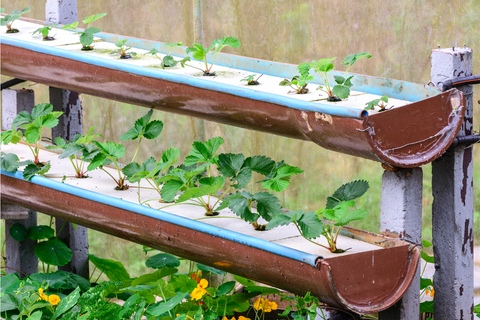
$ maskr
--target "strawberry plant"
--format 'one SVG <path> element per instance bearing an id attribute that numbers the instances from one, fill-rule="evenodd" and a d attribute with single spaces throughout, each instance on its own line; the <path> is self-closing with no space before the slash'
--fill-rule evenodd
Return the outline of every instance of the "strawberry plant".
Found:
<path id="1" fill-rule="evenodd" d="M 307 74 L 305 75 L 298 75 L 293 77 L 292 80 L 285 79 L 280 82 L 279 85 L 282 86 L 290 86 L 295 91 L 290 91 L 289 93 L 305 94 L 309 92 L 309 88 L 306 88 L 308 84 L 307 81 L 311 81 L 315 78 L 311 75 Z"/>
<path id="2" fill-rule="evenodd" d="M 188 47 L 186 51 L 188 54 L 192 53 L 192 57 L 197 60 L 203 61 L 205 65 L 205 69 L 198 68 L 193 66 L 189 65 L 188 66 L 198 69 L 202 71 L 204 76 L 214 76 L 215 74 L 214 72 L 210 72 L 219 54 L 222 49 L 228 46 L 235 48 L 237 48 L 241 45 L 239 40 L 233 37 L 223 37 L 222 39 L 218 39 L 214 40 L 210 46 L 206 48 L 199 44 L 195 44 L 191 47 Z M 210 66 L 208 67 L 207 54 L 212 51 L 214 58 Z"/>
<path id="3" fill-rule="evenodd" d="M 259 78 L 263 76 L 263 74 L 260 74 L 255 80 L 255 75 L 251 75 L 247 76 L 239 81 L 246 81 L 247 83 L 247 85 L 259 85 L 260 83 L 258 82 Z"/>
<path id="4" fill-rule="evenodd" d="M 346 57 L 341 63 L 348 67 L 343 76 L 334 76 L 336 84 L 332 87 L 329 81 L 327 73 L 334 69 L 334 64 L 331 62 L 337 58 L 327 58 L 316 61 L 314 60 L 310 63 L 301 63 L 297 68 L 302 76 L 308 76 L 310 69 L 314 69 L 320 78 L 324 86 L 320 86 L 316 89 L 326 93 L 328 97 L 326 101 L 339 101 L 342 99 L 346 99 L 350 94 L 350 88 L 354 85 L 350 82 L 353 76 L 346 77 L 350 67 L 354 65 L 356 61 L 362 58 L 370 58 L 371 54 L 363 52 L 362 53 L 352 54 Z"/>
<path id="5" fill-rule="evenodd" d="M 49 36 L 49 34 L 53 27 L 55 27 L 59 24 L 54 23 L 52 24 L 50 24 L 47 26 L 42 27 L 35 30 L 32 34 L 33 35 L 35 35 L 37 33 L 42 35 L 43 39 L 43 41 L 50 41 L 55 40 L 54 36 Z"/>
<path id="6" fill-rule="evenodd" d="M 55 145 L 46 147 L 47 150 L 60 148 L 64 151 L 59 157 L 59 159 L 68 158 L 74 168 L 76 178 L 84 178 L 89 177 L 85 174 L 89 171 L 85 168 L 85 161 L 91 161 L 100 151 L 92 142 L 93 139 L 97 137 L 101 137 L 101 135 L 93 135 L 94 126 L 91 126 L 87 134 L 88 135 L 77 134 L 72 141 L 66 141 L 61 137 L 55 138 Z"/>
<path id="7" fill-rule="evenodd" d="M 384 95 L 381 98 L 372 100 L 372 101 L 366 103 L 366 107 L 363 109 L 368 110 L 374 110 L 376 105 L 377 106 L 379 107 L 379 112 L 387 110 L 386 108 L 387 106 L 388 101 L 388 97 Z"/>
<path id="8" fill-rule="evenodd" d="M 131 49 L 133 47 L 129 47 L 125 46 L 125 44 L 127 41 L 127 39 L 122 39 L 124 40 L 118 40 L 115 45 L 120 49 L 118 49 L 111 52 L 109 53 L 112 54 L 118 54 L 120 55 L 120 59 L 129 59 L 133 57 L 131 56 L 136 56 L 136 53 L 134 52 L 129 52 L 127 55 L 127 51 Z"/>
<path id="9" fill-rule="evenodd" d="M 86 51 L 93 50 L 92 44 L 94 39 L 94 35 L 102 30 L 98 28 L 90 27 L 91 23 L 105 16 L 106 12 L 101 14 L 99 14 L 86 17 L 81 23 L 86 24 L 86 28 L 82 31 L 76 31 L 80 36 L 80 41 L 82 45 L 81 51 Z M 77 30 L 78 22 L 76 22 L 63 26 L 62 29 L 70 29 Z"/>
<path id="10" fill-rule="evenodd" d="M 185 66 L 185 62 L 190 61 L 190 57 L 186 57 L 183 59 L 178 61 L 174 59 L 174 58 L 171 54 L 173 50 L 173 48 L 178 47 L 183 45 L 181 41 L 176 43 L 165 43 L 164 45 L 170 48 L 170 50 L 168 54 L 162 58 L 161 58 L 157 55 L 161 52 L 154 48 L 145 54 L 150 54 L 154 56 L 161 61 L 161 65 L 162 69 L 171 67 L 175 67 L 179 62 L 183 67 Z"/>
<path id="11" fill-rule="evenodd" d="M 20 12 L 16 9 L 12 12 L 11 13 L 1 17 L 0 20 L 0 25 L 2 26 L 6 26 L 7 28 L 6 33 L 17 33 L 20 31 L 17 29 L 12 28 L 12 25 L 14 21 L 18 19 L 24 14 L 30 11 L 30 7 L 25 7 L 25 8 L 20 11 Z M 5 10 L 4 8 L 0 8 L 0 14 L 2 14 Z"/>
<path id="12" fill-rule="evenodd" d="M 41 163 L 39 159 L 40 143 L 44 128 L 54 128 L 59 122 L 58 117 L 64 113 L 53 111 L 53 107 L 51 104 L 43 103 L 35 106 L 30 114 L 26 111 L 20 112 L 15 118 L 12 123 L 12 129 L 1 133 L 1 141 L 6 144 L 11 143 L 16 144 L 22 141 L 26 144 L 31 151 L 34 158 L 33 162 L 30 162 L 24 170 L 24 176 L 26 180 L 30 179 L 34 174 L 45 174 L 50 168 L 50 163 Z M 21 130 L 17 130 L 17 128 L 25 130 L 25 134 Z"/>
<path id="13" fill-rule="evenodd" d="M 279 214 L 272 219 L 265 228 L 269 230 L 281 225 L 286 225 L 293 223 L 304 238 L 311 242 L 335 253 L 341 253 L 346 251 L 337 247 L 337 240 L 342 226 L 346 225 L 352 221 L 364 219 L 367 215 L 367 211 L 362 209 L 351 210 L 355 205 L 354 199 L 361 197 L 369 188 L 368 182 L 361 180 L 351 182 L 343 185 L 335 191 L 333 195 L 327 198 L 327 204 L 325 209 L 321 209 L 316 212 L 310 211 L 305 212 L 301 210 L 292 211 Z M 329 246 L 325 246 L 311 240 L 320 236 L 323 235 L 327 240 Z"/>
<path id="14" fill-rule="evenodd" d="M 122 174 L 122 170 L 118 162 L 119 158 L 123 157 L 125 153 L 125 147 L 114 142 L 108 142 L 102 143 L 95 141 L 92 142 L 101 150 L 93 158 L 87 169 L 89 171 L 99 168 L 108 174 L 117 183 L 116 190 L 126 190 L 130 187 L 125 182 L 127 177 Z M 153 114 L 153 110 L 151 110 L 141 118 L 137 119 L 134 126 L 120 137 L 119 140 L 123 141 L 134 140 L 138 139 L 137 147 L 134 156 L 130 162 L 134 162 L 139 150 L 142 139 L 145 138 L 150 140 L 157 138 L 163 129 L 163 123 L 158 120 L 154 120 L 150 121 Z M 118 180 L 107 171 L 103 167 L 112 163 L 113 164 L 118 173 Z"/>

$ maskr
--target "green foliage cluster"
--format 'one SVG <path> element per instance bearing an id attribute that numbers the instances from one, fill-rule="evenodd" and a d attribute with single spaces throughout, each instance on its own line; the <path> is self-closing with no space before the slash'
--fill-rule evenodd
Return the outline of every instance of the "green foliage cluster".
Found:
<path id="1" fill-rule="evenodd" d="M 118 40 L 115 44 L 115 46 L 120 48 L 109 53 L 112 54 L 119 54 L 121 59 L 128 59 L 133 57 L 131 56 L 136 56 L 136 53 L 134 52 L 129 52 L 127 55 L 127 51 L 128 51 L 133 47 L 128 47 L 125 45 L 128 39 L 120 39 L 122 40 Z"/>
<path id="2" fill-rule="evenodd" d="M 384 95 L 381 98 L 375 99 L 371 101 L 366 103 L 366 107 L 363 109 L 368 110 L 374 110 L 376 105 L 377 106 L 379 107 L 379 112 L 387 110 L 386 108 L 388 101 L 388 97 Z"/>
<path id="3" fill-rule="evenodd" d="M 178 47 L 183 45 L 181 41 L 176 43 L 166 43 L 163 45 L 170 48 L 170 49 L 169 53 L 161 59 L 158 55 L 160 52 L 156 49 L 154 48 L 145 54 L 150 54 L 154 56 L 161 61 L 161 65 L 162 69 L 174 67 L 179 63 L 180 63 L 182 67 L 184 67 L 186 62 L 190 61 L 190 57 L 185 57 L 184 59 L 176 61 L 173 56 L 171 54 L 174 48 Z"/>
<path id="4" fill-rule="evenodd" d="M 48 41 L 55 40 L 55 38 L 50 36 L 49 35 L 49 34 L 53 27 L 55 27 L 59 24 L 53 23 L 37 29 L 31 34 L 34 35 L 37 33 L 42 35 L 44 41 Z"/>
<path id="5" fill-rule="evenodd" d="M 17 29 L 12 28 L 12 25 L 14 21 L 18 19 L 24 14 L 30 11 L 30 7 L 26 7 L 20 11 L 16 9 L 9 14 L 5 15 L 0 18 L 0 25 L 5 27 L 6 25 L 7 29 L 6 33 L 17 33 L 20 31 Z M 0 8 L 0 14 L 3 14 L 5 10 L 4 8 Z"/>
<path id="6" fill-rule="evenodd" d="M 92 15 L 87 17 L 81 22 L 87 26 L 83 31 L 77 31 L 80 36 L 80 41 L 82 45 L 82 50 L 86 51 L 87 50 L 94 50 L 92 45 L 94 38 L 94 34 L 95 34 L 101 31 L 101 29 L 93 27 L 89 27 L 91 23 L 105 16 L 107 13 L 100 13 L 102 14 Z M 63 26 L 62 29 L 68 30 L 72 29 L 77 30 L 78 22 L 73 22 L 73 23 Z"/>
<path id="7" fill-rule="evenodd" d="M 237 38 L 233 37 L 222 37 L 224 38 L 214 40 L 210 46 L 206 48 L 199 44 L 195 44 L 191 47 L 187 47 L 186 53 L 188 54 L 192 53 L 192 57 L 197 60 L 203 61 L 205 65 L 205 69 L 196 68 L 204 72 L 204 75 L 209 76 L 214 75 L 211 70 L 219 54 L 222 49 L 228 46 L 231 47 L 236 48 L 240 47 L 241 43 Z M 214 57 L 210 67 L 208 65 L 207 56 L 211 51 Z"/>

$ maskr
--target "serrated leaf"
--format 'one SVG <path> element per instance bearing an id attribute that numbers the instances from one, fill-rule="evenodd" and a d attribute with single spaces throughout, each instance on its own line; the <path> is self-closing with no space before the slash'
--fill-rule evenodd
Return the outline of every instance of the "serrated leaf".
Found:
<path id="1" fill-rule="evenodd" d="M 73 255 L 71 250 L 61 241 L 55 238 L 54 238 L 38 243 L 35 248 L 34 251 L 39 260 L 47 264 L 58 266 L 63 266 L 67 264 L 71 260 Z"/>
<path id="2" fill-rule="evenodd" d="M 250 168 L 248 167 L 244 167 L 237 173 L 236 177 L 232 178 L 232 182 L 237 182 L 234 186 L 235 189 L 240 189 L 245 188 L 247 184 L 251 181 L 252 176 L 252 172 Z"/>
<path id="3" fill-rule="evenodd" d="M 266 227 L 266 230 L 270 230 L 279 226 L 286 225 L 287 225 L 293 222 L 291 217 L 289 215 L 283 214 L 278 214 L 270 220 Z"/>
<path id="4" fill-rule="evenodd" d="M 31 125 L 25 130 L 25 138 L 28 143 L 33 144 L 37 142 L 40 138 L 40 134 L 41 128 L 37 126 Z"/>
<path id="5" fill-rule="evenodd" d="M 107 159 L 107 155 L 103 153 L 97 153 L 93 158 L 87 168 L 88 171 L 91 171 L 95 169 L 104 164 L 105 160 Z"/>
<path id="6" fill-rule="evenodd" d="M 219 172 L 221 173 L 225 176 L 229 178 L 235 177 L 237 173 L 241 168 L 244 163 L 244 155 L 240 153 L 241 154 L 234 154 L 228 153 L 230 154 L 219 154 L 218 167 Z"/>
<path id="7" fill-rule="evenodd" d="M 87 17 L 81 22 L 88 25 L 92 23 L 93 21 L 97 20 L 106 15 L 106 13 L 100 13 L 102 14 L 92 15 Z"/>
<path id="8" fill-rule="evenodd" d="M 214 184 L 201 187 L 196 187 L 187 189 L 183 194 L 179 196 L 176 202 L 178 203 L 186 201 L 193 198 L 198 198 L 207 195 L 211 194 L 215 194 L 216 192 L 222 188 L 225 183 L 225 178 L 223 177 L 215 177 L 215 182 Z"/>
<path id="9" fill-rule="evenodd" d="M 10 228 L 9 232 L 11 237 L 15 240 L 20 242 L 26 240 L 28 237 L 28 230 L 24 225 L 19 223 L 14 223 Z"/>
<path id="10" fill-rule="evenodd" d="M 123 173 L 131 183 L 135 182 L 137 181 L 131 181 L 130 179 L 137 173 L 143 171 L 143 166 L 142 166 L 135 162 L 134 162 L 125 166 L 122 170 Z"/>
<path id="11" fill-rule="evenodd" d="M 324 65 L 319 66 L 318 70 L 321 72 L 322 72 L 326 73 L 331 71 L 335 68 L 334 67 L 333 63 L 325 63 L 327 64 L 322 64 Z"/>
<path id="12" fill-rule="evenodd" d="M 254 194 L 253 198 L 257 203 L 257 211 L 265 220 L 269 221 L 275 216 L 281 213 L 281 207 L 279 199 L 275 195 L 268 192 L 261 191 Z"/>
<path id="13" fill-rule="evenodd" d="M 364 52 L 360 52 L 362 53 L 351 54 L 347 56 L 343 61 L 342 59 L 342 64 L 346 65 L 347 66 L 352 66 L 358 60 L 364 58 L 368 58 L 372 57 L 372 55 L 368 53 Z"/>
<path id="14" fill-rule="evenodd" d="M 84 32 L 80 34 L 80 42 L 84 47 L 89 46 L 93 43 L 93 39 L 94 39 L 93 33 L 89 33 L 85 32 L 86 30 Z"/>
<path id="15" fill-rule="evenodd" d="M 35 174 L 39 173 L 40 169 L 38 166 L 33 163 L 30 163 L 24 168 L 23 173 L 23 178 L 27 181 L 31 179 Z"/>
<path id="16" fill-rule="evenodd" d="M 275 160 L 274 162 L 271 158 L 264 156 L 252 156 L 254 157 L 250 157 L 245 160 L 245 166 L 248 166 L 251 170 L 261 174 L 266 175 L 270 173 L 273 169 L 275 165 Z"/>
<path id="17" fill-rule="evenodd" d="M 342 84 L 344 83 L 346 79 L 344 77 L 340 76 L 334 75 L 335 82 L 338 84 Z"/>
<path id="18" fill-rule="evenodd" d="M 305 237 L 310 239 L 319 237 L 323 233 L 324 229 L 324 225 L 320 220 L 315 212 L 311 211 L 306 211 L 301 217 L 297 219 L 297 223 Z"/>
<path id="19" fill-rule="evenodd" d="M 48 239 L 54 237 L 55 233 L 54 229 L 48 226 L 44 225 L 40 225 L 38 226 L 33 226 L 29 228 L 28 233 L 28 238 L 35 241 L 39 240 Z"/>
<path id="20" fill-rule="evenodd" d="M 162 122 L 158 120 L 154 120 L 150 122 L 146 125 L 146 126 L 144 134 L 143 134 L 146 139 L 153 139 L 159 136 L 159 135 L 162 131 L 163 127 L 163 122 Z"/>
<path id="21" fill-rule="evenodd" d="M 98 141 L 93 141 L 96 146 L 101 149 L 104 154 L 108 157 L 116 158 L 117 159 L 122 158 L 125 154 L 125 148 L 123 145 L 115 143 L 116 142 L 109 142 L 109 141 L 102 143 L 96 142 Z"/>
<path id="22" fill-rule="evenodd" d="M 229 46 L 235 48 L 241 47 L 240 46 L 241 44 L 239 40 L 233 37 L 224 37 L 221 39 L 217 39 L 212 42 L 212 44 L 214 47 L 214 53 L 220 52 L 224 47 Z"/>
<path id="23" fill-rule="evenodd" d="M 37 118 L 45 116 L 53 112 L 53 105 L 48 103 L 40 103 L 42 104 L 38 104 L 32 109 L 32 113 L 31 116 L 33 120 L 37 119 Z"/>
<path id="24" fill-rule="evenodd" d="M 301 63 L 297 68 L 297 69 L 302 76 L 307 76 L 309 73 L 309 69 L 310 71 L 311 67 L 310 63 Z"/>
<path id="25" fill-rule="evenodd" d="M 244 191 L 242 192 L 238 192 L 227 197 L 224 200 L 232 212 L 233 212 L 247 222 L 251 223 L 257 221 L 259 217 L 259 215 L 251 212 L 249 202 L 253 200 L 253 195 L 248 192 Z M 222 202 L 222 206 L 218 208 L 220 210 L 221 207 L 224 206 Z"/>
<path id="26" fill-rule="evenodd" d="M 163 184 L 161 191 L 161 197 L 164 202 L 170 202 L 174 201 L 176 194 L 184 184 L 183 183 L 182 181 L 174 180 L 169 180 Z"/>
<path id="27" fill-rule="evenodd" d="M 335 207 L 339 203 L 343 201 L 347 201 L 356 199 L 360 197 L 368 190 L 369 186 L 368 182 L 364 180 L 356 180 L 343 185 L 336 190 L 332 196 L 327 198 L 327 204 L 326 208 L 331 209 Z"/>
<path id="28" fill-rule="evenodd" d="M 156 255 L 149 258 L 145 263 L 146 266 L 151 268 L 160 269 L 165 267 L 174 268 L 180 266 L 180 261 L 175 256 L 165 253 L 161 253 Z"/>
<path id="29" fill-rule="evenodd" d="M 361 220 L 365 218 L 368 214 L 368 211 L 361 209 L 359 209 L 355 210 L 348 210 L 348 212 L 341 211 L 337 212 L 335 210 L 337 222 L 334 224 L 337 226 L 343 226 L 348 224 L 349 222 L 357 220 Z M 340 212 L 343 214 L 340 216 L 336 213 L 340 213 Z"/>
<path id="30" fill-rule="evenodd" d="M 19 113 L 18 114 L 15 118 L 12 123 L 12 127 L 14 128 L 18 128 L 21 125 L 25 123 L 29 123 L 33 122 L 34 118 L 26 111 L 23 111 Z"/>
<path id="31" fill-rule="evenodd" d="M 19 159 L 17 155 L 12 153 L 8 153 L 10 154 L 7 154 L 1 158 L 1 169 L 6 171 L 9 172 L 16 172 L 19 166 L 20 166 L 19 161 Z"/>
<path id="32" fill-rule="evenodd" d="M 215 137 L 210 139 L 205 142 L 194 141 L 189 157 L 188 155 L 185 160 L 185 165 L 187 166 L 195 164 L 199 162 L 203 162 L 212 163 L 215 154 L 220 146 L 225 142 L 223 138 L 219 137 Z"/>
<path id="33" fill-rule="evenodd" d="M 88 254 L 89 260 L 112 281 L 119 281 L 126 280 L 130 279 L 130 276 L 124 267 L 122 263 L 114 260 L 106 259 L 99 258 L 92 254 Z"/>
<path id="34" fill-rule="evenodd" d="M 347 99 L 350 94 L 350 90 L 347 86 L 341 85 L 336 85 L 332 88 L 332 92 L 333 94 L 341 99 Z"/>

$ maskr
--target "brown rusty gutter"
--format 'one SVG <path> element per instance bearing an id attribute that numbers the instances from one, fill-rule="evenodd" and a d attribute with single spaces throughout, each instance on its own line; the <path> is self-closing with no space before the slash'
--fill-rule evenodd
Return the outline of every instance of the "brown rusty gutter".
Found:
<path id="1" fill-rule="evenodd" d="M 315 111 L 318 105 L 311 102 L 306 108 L 296 107 L 256 99 L 254 94 L 248 96 L 207 89 L 201 83 L 201 78 L 193 81 L 201 85 L 194 85 L 182 79 L 166 79 L 162 71 L 138 67 L 129 70 L 119 61 L 109 61 L 107 66 L 105 59 L 89 57 L 87 62 L 77 58 L 79 54 L 56 48 L 42 48 L 38 45 L 31 47 L 21 40 L 1 39 L 2 58 L 0 71 L 5 75 L 79 92 L 174 113 L 201 118 L 212 121 L 313 142 L 327 149 L 376 161 L 399 167 L 415 167 L 431 162 L 442 154 L 452 142 L 461 126 L 465 105 L 463 94 L 455 89 L 402 107 L 363 117 L 360 111 L 356 114 L 346 112 L 346 116 L 330 115 L 328 110 Z M 224 61 L 229 56 L 232 61 L 247 58 L 223 54 Z M 149 77 L 141 73 L 149 69 Z M 386 86 L 390 80 L 383 78 Z M 363 76 L 365 83 L 369 78 Z"/>
<path id="2" fill-rule="evenodd" d="M 13 203 L 38 211 L 90 228 L 183 257 L 302 295 L 309 291 L 322 301 L 330 305 L 360 313 L 377 312 L 388 308 L 400 299 L 415 275 L 420 253 L 418 248 L 397 239 L 391 239 L 350 228 L 344 231 L 354 237 L 369 241 L 383 247 L 384 249 L 369 251 L 323 259 L 319 256 L 314 262 L 289 257 L 249 245 L 243 237 L 226 237 L 199 231 L 170 221 L 144 214 L 151 211 L 156 215 L 163 212 L 125 201 L 101 195 L 35 175 L 29 183 L 23 180 L 20 172 L 13 174 L 2 171 L 1 201 Z M 126 202 L 135 211 L 127 210 L 123 207 Z M 206 225 L 193 220 L 192 224 Z M 78 192 L 88 196 L 77 196 Z M 109 201 L 118 205 L 105 204 Z"/>

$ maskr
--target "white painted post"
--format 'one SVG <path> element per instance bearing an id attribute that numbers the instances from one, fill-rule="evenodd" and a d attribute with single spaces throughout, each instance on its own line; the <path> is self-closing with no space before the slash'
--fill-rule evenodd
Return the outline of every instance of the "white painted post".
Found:
<path id="1" fill-rule="evenodd" d="M 64 114 L 60 117 L 58 126 L 52 129 L 52 141 L 58 136 L 70 141 L 78 134 L 83 133 L 82 111 L 82 107 L 79 93 L 57 88 L 51 87 L 49 88 L 50 102 L 53 106 L 55 111 L 62 111 Z M 55 223 L 58 236 L 72 251 L 73 255 L 71 262 L 64 266 L 57 268 L 60 270 L 72 272 L 89 279 L 88 262 L 88 237 L 87 228 L 77 225 L 76 228 L 70 223 L 57 218 Z M 76 0 L 47 0 L 46 7 L 46 20 L 56 23 L 67 24 L 77 21 L 77 5 Z"/>
<path id="2" fill-rule="evenodd" d="M 450 149 L 438 159 L 432 163 L 432 190 L 434 198 L 432 209 L 432 232 L 435 263 L 434 286 L 435 290 L 434 305 L 434 319 L 449 319 L 468 320 L 473 319 L 474 296 L 473 239 L 473 170 L 472 147 L 458 146 Z M 432 50 L 432 63 L 431 76 L 432 82 L 441 88 L 441 82 L 447 79 L 472 75 L 473 65 L 473 56 L 471 48 L 454 48 Z M 471 85 L 457 87 L 465 93 L 466 107 L 464 122 L 458 136 L 471 135 L 473 130 L 473 91 Z"/>
<path id="3" fill-rule="evenodd" d="M 17 205 L 9 204 L 1 202 L 1 213 L 2 219 L 5 219 L 5 230 L 6 260 L 7 274 L 14 273 L 18 273 L 21 278 L 36 272 L 37 268 L 38 260 L 34 253 L 34 249 L 37 242 L 29 239 L 19 242 L 13 239 L 10 235 L 9 231 L 12 225 L 19 223 L 27 228 L 37 225 L 37 215 L 36 211 L 30 210 Z M 18 113 L 24 111 L 31 112 L 35 104 L 34 99 L 34 91 L 25 89 L 6 89 L 2 91 L 2 130 L 8 130 L 12 129 L 12 122 Z"/>
<path id="4" fill-rule="evenodd" d="M 384 171 L 382 178 L 381 201 L 381 230 L 382 234 L 392 237 L 399 237 L 412 243 L 412 245 L 421 243 L 422 219 L 422 206 L 423 172 L 421 168 L 413 168 L 405 169 L 401 168 L 394 172 L 390 171 Z M 420 270 L 418 267 L 417 272 L 410 287 L 406 292 L 402 299 L 390 308 L 384 311 L 379 313 L 379 320 L 406 320 L 419 319 Z"/>

